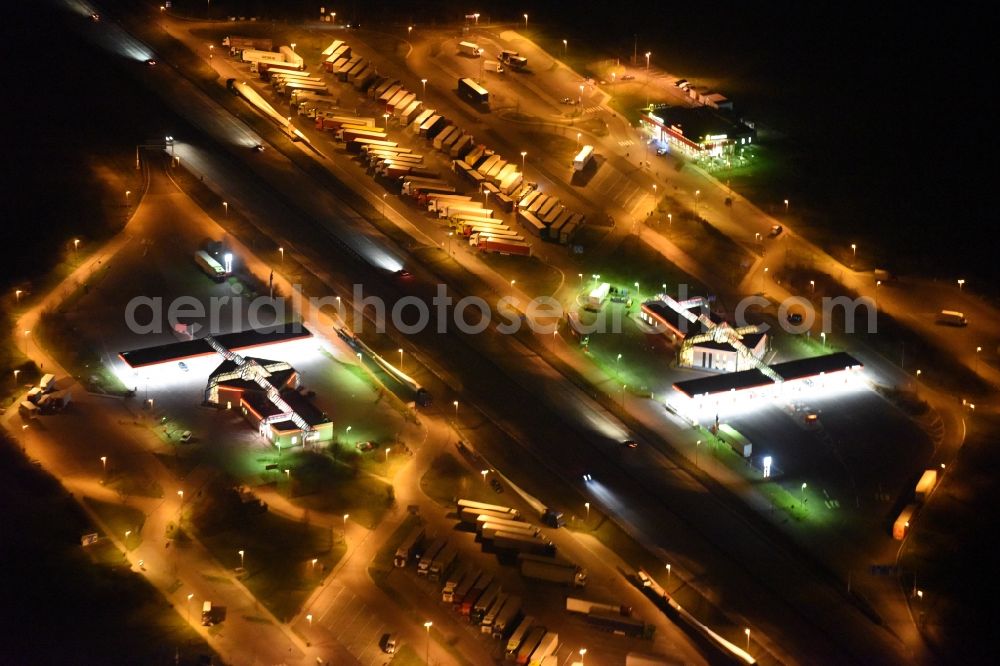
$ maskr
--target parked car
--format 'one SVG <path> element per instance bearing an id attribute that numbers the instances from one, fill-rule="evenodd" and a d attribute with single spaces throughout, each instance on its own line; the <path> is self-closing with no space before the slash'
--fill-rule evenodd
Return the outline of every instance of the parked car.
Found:
<path id="1" fill-rule="evenodd" d="M 503 493 L 503 487 L 497 478 L 492 477 L 489 482 L 492 489 L 497 493 Z"/>
<path id="2" fill-rule="evenodd" d="M 184 372 L 188 372 L 189 369 L 185 362 L 181 361 L 178 364 L 179 369 Z"/>
<path id="3" fill-rule="evenodd" d="M 394 634 L 389 633 L 382 636 L 381 647 L 386 654 L 394 654 L 397 649 L 397 640 Z"/>
<path id="4" fill-rule="evenodd" d="M 620 80 L 625 81 L 634 80 L 636 76 L 629 74 L 625 74 L 620 77 Z"/>
<path id="5" fill-rule="evenodd" d="M 358 450 L 362 452 L 367 452 L 372 450 L 375 448 L 375 444 L 370 441 L 366 441 L 362 442 L 359 442 L 355 445 Z"/>
<path id="6" fill-rule="evenodd" d="M 769 237 L 773 238 L 779 236 L 783 231 L 783 227 L 779 224 L 772 225 L 769 233 Z"/>
<path id="7" fill-rule="evenodd" d="M 180 441 L 184 443 L 190 442 L 193 436 L 191 431 L 187 430 L 180 435 Z"/>

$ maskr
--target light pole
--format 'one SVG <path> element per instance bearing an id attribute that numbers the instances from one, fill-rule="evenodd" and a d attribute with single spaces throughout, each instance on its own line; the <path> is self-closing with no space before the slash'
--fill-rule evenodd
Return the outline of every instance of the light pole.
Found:
<path id="1" fill-rule="evenodd" d="M 751 632 L 750 628 L 745 628 L 744 632 L 746 636 L 747 642 L 747 650 L 749 653 L 750 645 L 750 638 Z"/>
<path id="2" fill-rule="evenodd" d="M 915 397 L 919 396 L 919 380 L 921 373 L 922 375 L 922 370 L 918 369 L 917 368 L 915 378 Z"/>
<path id="3" fill-rule="evenodd" d="M 74 253 L 78 253 L 78 248 L 80 241 L 79 239 L 75 239 L 73 240 L 74 248 Z"/>
<path id="4" fill-rule="evenodd" d="M 822 344 L 825 349 L 826 346 L 826 337 L 827 335 L 825 331 L 820 333 L 821 338 L 822 340 Z"/>
<path id="5" fill-rule="evenodd" d="M 810 280 L 810 285 L 812 294 L 813 293 L 815 293 L 815 282 L 814 280 Z"/>
<path id="6" fill-rule="evenodd" d="M 311 561 L 311 565 L 313 573 L 315 571 L 315 567 L 318 562 L 318 558 L 313 558 Z"/>
<path id="7" fill-rule="evenodd" d="M 130 194 L 131 194 L 130 190 L 126 190 L 125 193 L 126 208 L 130 207 Z"/>
<path id="8" fill-rule="evenodd" d="M 425 658 L 425 663 L 429 664 L 430 632 L 431 627 L 433 626 L 433 622 L 427 620 L 424 624 L 426 631 L 427 636 Z"/>
<path id="9" fill-rule="evenodd" d="M 387 193 L 383 193 L 382 198 L 382 204 L 383 220 L 387 219 L 386 210 L 386 205 Z"/>
<path id="10" fill-rule="evenodd" d="M 762 274 L 762 280 L 761 282 L 762 288 L 761 287 L 762 294 L 765 290 L 765 283 L 767 274 L 769 270 L 769 268 L 768 267 L 764 267 Z"/>
<path id="11" fill-rule="evenodd" d="M 473 15 L 475 20 L 475 24 L 477 27 L 478 23 L 478 20 L 480 16 L 480 13 L 476 13 L 474 14 Z"/>
<path id="12" fill-rule="evenodd" d="M 852 257 L 855 262 L 856 260 L 856 255 L 857 245 L 854 243 L 852 243 L 851 246 L 853 257 Z"/>
<path id="13" fill-rule="evenodd" d="M 24 350 L 26 356 L 27 354 L 28 344 L 30 332 L 31 332 L 30 329 L 24 331 Z"/>
<path id="14" fill-rule="evenodd" d="M 187 620 L 190 625 L 190 612 L 191 602 L 194 596 L 194 593 L 189 593 L 186 598 L 187 600 Z"/>
<path id="15" fill-rule="evenodd" d="M 398 352 L 400 357 L 399 366 L 400 371 L 402 372 L 403 368 L 403 357 L 404 351 L 401 347 L 397 350 Z"/>
<path id="16" fill-rule="evenodd" d="M 384 129 L 388 130 L 388 124 L 390 116 L 391 115 L 387 112 L 383 114 L 384 122 Z"/>
<path id="17" fill-rule="evenodd" d="M 20 374 L 20 369 L 14 369 L 13 374 L 15 382 L 15 387 L 17 384 L 18 378 L 19 372 Z"/>
<path id="18" fill-rule="evenodd" d="M 106 468 L 107 456 L 102 456 L 101 455 L 100 460 L 102 463 L 102 474 L 106 475 Z"/>
<path id="19" fill-rule="evenodd" d="M 412 33 L 413 26 L 411 25 L 412 26 L 408 26 L 408 39 Z"/>
<path id="20" fill-rule="evenodd" d="M 875 304 L 877 308 L 878 302 L 878 294 L 879 288 L 881 285 L 881 280 L 877 280 L 876 282 L 875 289 Z"/>
<path id="21" fill-rule="evenodd" d="M 349 514 L 344 513 L 342 519 L 343 517 L 343 535 L 346 542 L 346 524 L 349 517 Z"/>
<path id="22" fill-rule="evenodd" d="M 281 263 L 283 266 L 284 260 L 284 252 L 285 252 L 283 247 L 279 247 L 278 249 L 281 257 Z"/>
<path id="23" fill-rule="evenodd" d="M 422 87 L 422 94 L 425 100 L 426 98 L 426 88 L 427 80 L 428 79 L 425 78 L 421 79 Z"/>
<path id="24" fill-rule="evenodd" d="M 388 461 L 388 457 L 390 450 L 391 447 L 386 447 L 385 450 L 385 461 L 386 465 Z"/>
<path id="25" fill-rule="evenodd" d="M 618 353 L 616 359 L 616 376 L 620 377 L 620 362 L 622 357 L 622 353 Z"/>
<path id="26" fill-rule="evenodd" d="M 672 213 L 668 213 L 668 225 L 671 229 L 672 227 Z"/>
<path id="27" fill-rule="evenodd" d="M 978 375 L 979 369 L 979 360 L 980 356 L 979 355 L 982 349 L 982 347 L 977 345 L 976 350 L 976 355 L 975 360 L 976 358 L 975 367 L 975 371 Z"/>
<path id="28" fill-rule="evenodd" d="M 306 618 L 308 623 L 311 629 L 313 619 L 313 615 L 311 614 L 307 614 Z"/>
<path id="29" fill-rule="evenodd" d="M 964 282 L 965 284 L 965 279 L 958 279 L 957 282 L 961 292 L 963 290 Z"/>
<path id="30" fill-rule="evenodd" d="M 567 54 L 568 46 L 568 42 L 566 38 L 562 40 L 564 47 L 564 58 Z"/>
<path id="31" fill-rule="evenodd" d="M 128 550 L 128 539 L 132 532 L 131 530 L 125 530 L 124 535 L 124 539 L 123 544 L 126 550 Z"/>
<path id="32" fill-rule="evenodd" d="M 587 648 L 581 648 L 579 651 L 580 658 L 580 662 L 581 666 L 583 665 L 585 656 L 587 652 Z"/>
<path id="33" fill-rule="evenodd" d="M 805 499 L 805 491 L 807 487 L 807 483 L 804 481 L 801 485 L 801 497 L 800 497 L 803 507 L 804 508 L 806 500 Z"/>
<path id="34" fill-rule="evenodd" d="M 582 136 L 582 132 L 577 132 L 576 139 L 576 146 L 578 150 L 580 146 L 580 141 Z"/>
<path id="35" fill-rule="evenodd" d="M 587 517 L 588 522 L 589 522 L 590 514 L 590 504 L 589 502 L 585 502 L 586 515 Z"/>
<path id="36" fill-rule="evenodd" d="M 349 434 L 352 429 L 352 425 L 351 427 L 350 425 L 346 427 L 345 436 L 345 443 L 349 445 Z"/>
<path id="37" fill-rule="evenodd" d="M 648 74 L 650 66 L 650 62 L 651 52 L 647 51 L 645 54 L 646 61 L 647 77 L 647 81 L 648 79 Z"/>
<path id="38" fill-rule="evenodd" d="M 16 300 L 16 302 L 19 306 L 20 295 L 24 292 L 20 289 L 16 289 L 15 292 Z"/>
<path id="39" fill-rule="evenodd" d="M 527 29 L 528 25 L 528 15 L 526 12 L 523 16 L 525 23 L 525 29 Z"/>
<path id="40" fill-rule="evenodd" d="M 458 415 L 459 401 L 455 400 L 453 403 L 454 408 L 455 412 L 455 418 L 457 422 Z"/>
<path id="41" fill-rule="evenodd" d="M 788 213 L 789 209 L 789 201 L 788 199 L 784 199 L 784 205 L 786 214 Z"/>
<path id="42" fill-rule="evenodd" d="M 483 478 L 485 484 L 486 482 L 486 478 L 489 472 L 488 468 L 480 471 L 480 473 Z"/>
<path id="43" fill-rule="evenodd" d="M 696 441 L 696 467 L 700 466 L 699 465 L 699 456 L 700 446 L 702 442 L 700 439 Z"/>
<path id="44" fill-rule="evenodd" d="M 520 154 L 522 158 L 522 174 L 524 174 L 526 170 L 526 158 L 527 152 L 522 150 Z"/>
<path id="45" fill-rule="evenodd" d="M 245 551 L 241 549 L 238 553 L 240 557 L 240 563 L 241 561 L 240 568 L 244 570 L 245 558 Z"/>

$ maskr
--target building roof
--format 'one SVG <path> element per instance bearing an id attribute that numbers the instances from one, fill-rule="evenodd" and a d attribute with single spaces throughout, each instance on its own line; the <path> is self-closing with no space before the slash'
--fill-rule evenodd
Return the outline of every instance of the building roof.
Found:
<path id="1" fill-rule="evenodd" d="M 693 322 L 690 321 L 660 299 L 643 302 L 642 308 L 684 336 L 698 335 L 708 332 L 700 321 Z M 723 318 L 717 314 L 709 310 L 706 315 L 717 325 L 723 323 Z M 699 314 L 697 306 L 688 310 L 695 314 Z"/>
<path id="2" fill-rule="evenodd" d="M 679 127 L 686 138 L 699 143 L 709 136 L 725 135 L 730 139 L 748 136 L 755 136 L 755 130 L 731 115 L 707 106 L 688 107 L 674 106 L 662 106 L 656 108 L 650 115 L 661 120 L 664 127 Z"/>
<path id="3" fill-rule="evenodd" d="M 217 353 L 203 337 L 197 340 L 189 340 L 138 349 L 119 353 L 119 357 L 132 368 L 136 368 Z M 237 351 L 254 347 L 310 337 L 311 333 L 301 322 L 293 322 L 277 327 L 258 330 L 254 329 L 221 335 L 213 336 L 216 341 L 231 351 Z"/>
<path id="4" fill-rule="evenodd" d="M 269 383 L 279 389 L 284 388 L 296 374 L 295 369 L 286 362 L 269 360 L 252 357 L 244 357 L 267 371 Z M 255 381 L 244 379 L 239 376 L 226 379 L 218 380 L 217 385 L 232 389 L 237 389 L 242 391 L 251 390 L 261 390 L 261 388 Z M 235 361 L 226 358 L 212 373 L 209 378 L 210 385 L 217 377 L 239 371 Z"/>
<path id="5" fill-rule="evenodd" d="M 673 385 L 675 389 L 690 397 L 699 395 L 723 393 L 733 390 L 741 390 L 774 384 L 771 380 L 756 369 L 726 374 L 716 375 L 678 382 Z M 777 374 L 787 381 L 841 371 L 854 367 L 862 367 L 861 362 L 845 352 L 837 352 L 828 355 L 786 362 L 770 366 Z"/>
<path id="6" fill-rule="evenodd" d="M 699 348 L 726 351 L 735 351 L 735 348 L 728 342 L 717 342 L 713 340 L 709 340 L 701 342 L 695 343 L 691 346 Z M 766 336 L 766 333 L 749 333 L 742 336 L 742 341 L 745 346 L 751 350 L 755 349 Z"/>

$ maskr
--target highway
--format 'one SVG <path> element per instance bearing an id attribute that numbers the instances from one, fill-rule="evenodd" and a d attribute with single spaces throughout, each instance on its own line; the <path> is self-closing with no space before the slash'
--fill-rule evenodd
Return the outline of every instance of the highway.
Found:
<path id="1" fill-rule="evenodd" d="M 687 470 L 677 469 L 662 477 L 672 464 L 652 449 L 635 457 L 636 467 L 619 472 L 617 463 L 608 463 L 607 453 L 618 434 L 630 430 L 546 364 L 540 363 L 531 345 L 490 333 L 473 340 L 458 336 L 421 336 L 417 344 L 448 377 L 460 377 L 463 388 L 495 421 L 509 425 L 524 445 L 532 449 L 543 446 L 547 463 L 559 470 L 596 470 L 597 483 L 580 492 L 591 492 L 644 542 L 654 548 L 677 550 L 678 534 L 685 534 L 682 554 L 705 568 L 695 574 L 711 572 L 713 587 L 726 590 L 719 600 L 752 620 L 765 636 L 775 636 L 772 648 L 780 654 L 816 657 L 816 650 L 836 659 L 846 653 L 862 659 L 871 643 L 884 643 L 884 636 L 864 621 L 795 557 L 776 551 L 770 536 L 758 533 L 729 501 L 715 499 Z M 246 211 L 253 211 L 260 225 L 279 219 L 291 226 L 330 218 L 329 210 L 341 211 L 336 224 L 323 224 L 336 248 L 351 247 L 348 239 L 360 234 L 374 245 L 390 248 L 390 256 L 405 257 L 420 246 L 405 248 L 379 237 L 341 203 L 324 198 L 303 173 L 288 173 L 289 166 L 271 150 L 254 166 L 267 183 L 283 182 L 275 202 L 260 181 L 245 173 L 233 173 L 235 165 L 257 157 L 230 157 L 220 162 L 215 152 L 182 141 L 176 148 L 184 162 Z M 307 231 L 296 246 L 324 278 L 348 278 L 373 286 L 377 284 L 393 296 L 399 293 L 398 286 L 387 280 L 387 265 L 369 281 L 360 278 L 372 269 L 329 271 L 331 255 L 316 256 Z M 246 134 L 235 120 L 226 121 L 226 113 L 207 102 L 181 111 L 211 135 L 213 124 L 232 122 L 234 135 Z M 482 286 L 453 266 L 440 264 L 436 267 L 460 293 L 472 293 Z M 424 298 L 435 276 L 415 270 Z M 540 420 L 531 410 L 540 397 L 551 419 Z M 849 633 L 847 640 L 822 638 L 826 632 Z M 302 192 L 291 211 L 286 193 Z M 703 533 L 703 539 L 687 537 L 693 528 Z M 482 368 L 471 377 L 463 369 Z M 353 245 L 355 253 L 365 256 L 365 249 Z M 731 572 L 732 562 L 740 562 L 741 569 Z M 641 513 L 632 507 L 656 507 Z M 507 397 L 507 404 L 497 404 L 500 395 Z M 578 441 L 588 442 L 588 450 L 577 446 Z M 280 180 L 276 171 L 285 171 L 285 181 Z"/>

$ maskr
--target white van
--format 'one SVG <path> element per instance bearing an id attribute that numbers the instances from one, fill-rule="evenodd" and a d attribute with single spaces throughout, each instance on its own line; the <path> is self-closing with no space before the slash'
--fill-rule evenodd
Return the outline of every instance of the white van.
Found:
<path id="1" fill-rule="evenodd" d="M 212 602 L 208 601 L 203 602 L 203 606 L 201 618 L 201 622 L 203 626 L 212 626 L 214 623 L 213 614 L 212 610 L 213 610 Z"/>

